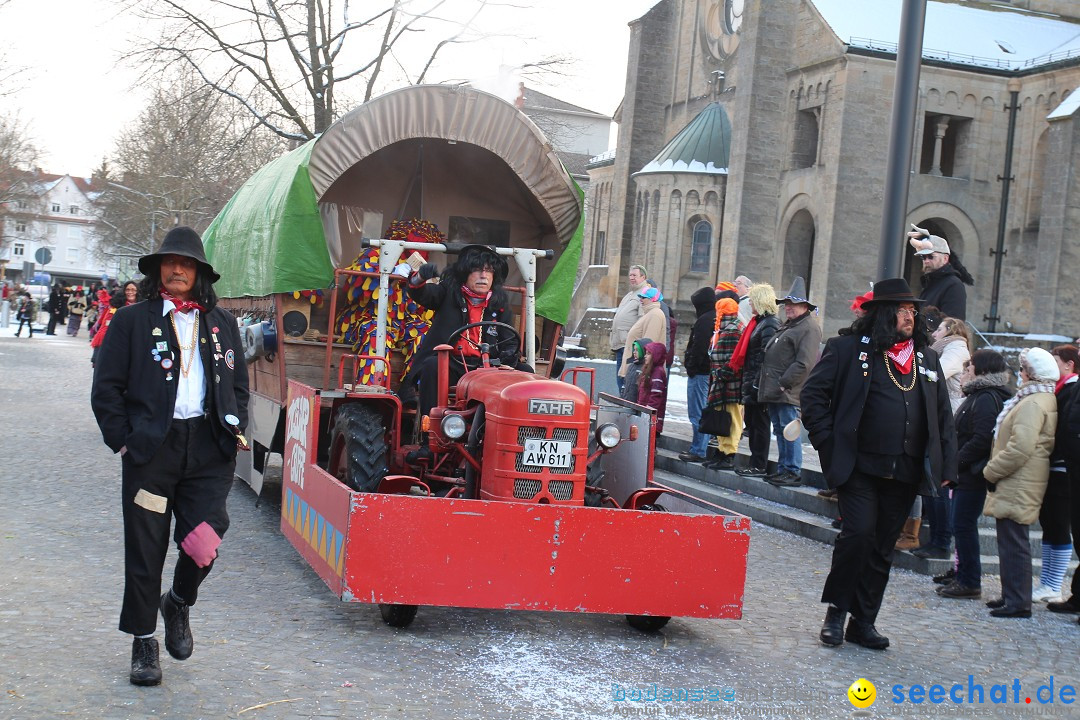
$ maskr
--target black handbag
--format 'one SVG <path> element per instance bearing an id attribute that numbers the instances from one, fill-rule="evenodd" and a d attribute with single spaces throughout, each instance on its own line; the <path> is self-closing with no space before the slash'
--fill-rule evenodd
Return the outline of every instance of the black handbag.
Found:
<path id="1" fill-rule="evenodd" d="M 714 407 L 706 407 L 703 411 L 698 424 L 698 432 L 702 434 L 727 437 L 731 434 L 732 419 L 730 413 L 722 408 L 713 406 Z"/>

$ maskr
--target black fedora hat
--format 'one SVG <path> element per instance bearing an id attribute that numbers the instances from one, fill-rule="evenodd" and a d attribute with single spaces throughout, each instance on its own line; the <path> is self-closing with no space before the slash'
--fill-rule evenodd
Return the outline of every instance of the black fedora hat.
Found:
<path id="1" fill-rule="evenodd" d="M 889 278 L 875 283 L 873 287 L 873 297 L 864 301 L 862 305 L 864 308 L 873 306 L 875 304 L 887 302 L 894 303 L 924 303 L 925 301 L 915 296 L 912 292 L 906 280 L 902 278 Z"/>
<path id="2" fill-rule="evenodd" d="M 221 278 L 206 258 L 202 241 L 199 235 L 191 227 L 179 226 L 170 230 L 166 235 L 157 251 L 140 258 L 138 263 L 139 271 L 148 276 L 157 271 L 164 255 L 177 255 L 192 258 L 200 264 L 202 270 L 206 271 L 212 283 L 216 282 Z"/>

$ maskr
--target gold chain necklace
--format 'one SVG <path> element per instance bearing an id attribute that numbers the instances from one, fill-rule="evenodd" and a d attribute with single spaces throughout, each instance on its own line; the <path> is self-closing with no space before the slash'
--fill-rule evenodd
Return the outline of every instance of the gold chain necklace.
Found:
<path id="1" fill-rule="evenodd" d="M 903 392 L 909 392 L 914 388 L 917 376 L 917 372 L 913 362 L 911 384 L 907 387 L 902 386 L 894 375 L 892 369 L 892 362 L 887 352 L 883 352 L 883 355 L 888 374 L 893 383 Z"/>
<path id="2" fill-rule="evenodd" d="M 196 354 L 200 313 L 196 309 L 194 321 L 192 327 L 191 341 L 190 345 L 184 345 L 181 339 L 177 324 L 175 318 L 175 311 L 170 311 L 170 318 L 177 341 L 181 351 L 180 366 L 181 372 L 183 377 L 188 377 Z M 185 366 L 185 354 L 189 349 L 191 351 Z"/>

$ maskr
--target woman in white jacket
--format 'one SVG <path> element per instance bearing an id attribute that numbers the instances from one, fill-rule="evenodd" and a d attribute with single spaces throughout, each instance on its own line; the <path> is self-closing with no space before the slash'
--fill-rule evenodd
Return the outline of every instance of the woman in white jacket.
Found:
<path id="1" fill-rule="evenodd" d="M 964 401 L 961 377 L 964 366 L 970 359 L 970 334 L 965 322 L 956 318 L 944 317 L 932 335 L 934 341 L 932 348 L 938 353 L 954 413 Z"/>

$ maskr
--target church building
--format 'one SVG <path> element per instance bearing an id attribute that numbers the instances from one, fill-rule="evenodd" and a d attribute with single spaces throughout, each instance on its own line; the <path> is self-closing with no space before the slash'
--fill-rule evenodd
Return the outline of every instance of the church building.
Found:
<path id="1" fill-rule="evenodd" d="M 575 298 L 575 306 L 614 306 L 626 289 L 625 276 L 630 264 L 643 264 L 678 312 L 691 313 L 690 296 L 697 288 L 744 274 L 756 282 L 769 282 L 782 294 L 797 275 L 805 278 L 828 335 L 851 321 L 850 302 L 876 279 L 901 7 L 901 0 L 662 0 L 632 24 L 625 95 L 614 119 L 619 123 L 617 150 L 591 160 L 585 249 L 587 297 Z M 928 0 L 906 220 L 945 238 L 976 281 L 967 290 L 967 320 L 980 330 L 988 330 L 992 306 L 997 330 L 1076 336 L 1080 329 L 1080 307 L 1072 291 L 1080 270 L 1080 92 L 1080 3 L 1070 0 Z M 922 269 L 905 246 L 905 273 L 917 293 Z"/>

